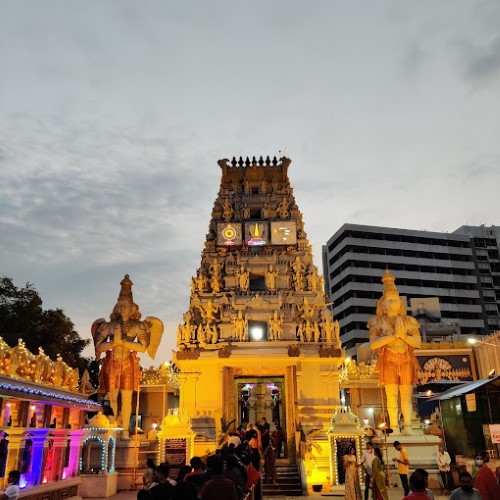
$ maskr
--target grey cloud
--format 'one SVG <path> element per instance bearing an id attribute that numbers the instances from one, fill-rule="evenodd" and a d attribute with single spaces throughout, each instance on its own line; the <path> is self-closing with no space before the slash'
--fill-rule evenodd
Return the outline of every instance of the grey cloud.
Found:
<path id="1" fill-rule="evenodd" d="M 457 44 L 459 48 L 459 62 L 461 71 L 464 77 L 469 80 L 478 83 L 494 81 L 497 83 L 500 76 L 500 34 L 491 38 L 489 41 L 480 43 L 473 43 L 469 41 L 462 41 Z"/>
<path id="2" fill-rule="evenodd" d="M 424 50 L 418 41 L 413 41 L 406 49 L 401 60 L 400 64 L 403 74 L 407 78 L 414 78 L 420 74 L 424 67 L 425 63 L 429 57 L 428 51 Z"/>

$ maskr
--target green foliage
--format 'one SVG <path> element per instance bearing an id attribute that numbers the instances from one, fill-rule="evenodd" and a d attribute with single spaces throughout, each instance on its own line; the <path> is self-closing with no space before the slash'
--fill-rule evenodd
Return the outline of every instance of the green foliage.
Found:
<path id="1" fill-rule="evenodd" d="M 80 368 L 80 373 L 86 368 L 89 360 L 81 357 L 81 353 L 90 341 L 82 339 L 74 329 L 74 325 L 61 309 L 49 310 L 43 310 L 41 297 L 32 284 L 28 283 L 22 288 L 17 288 L 11 279 L 5 276 L 0 279 L 0 334 L 7 343 L 12 346 L 16 345 L 19 338 L 23 339 L 28 349 L 34 354 L 38 354 L 38 347 L 42 347 L 47 355 L 54 360 L 59 352 L 66 363 L 72 367 Z"/>

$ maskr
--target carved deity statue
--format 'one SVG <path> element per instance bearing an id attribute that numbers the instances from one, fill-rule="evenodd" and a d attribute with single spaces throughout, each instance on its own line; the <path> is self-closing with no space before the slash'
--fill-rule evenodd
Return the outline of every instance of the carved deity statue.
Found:
<path id="1" fill-rule="evenodd" d="M 212 323 L 218 321 L 216 316 L 220 309 L 220 305 L 214 304 L 212 300 L 208 300 L 206 304 L 199 307 L 203 320 L 208 323 Z"/>
<path id="2" fill-rule="evenodd" d="M 300 342 L 303 343 L 305 340 L 304 334 L 305 332 L 305 323 L 299 323 L 297 326 L 297 336 Z"/>
<path id="3" fill-rule="evenodd" d="M 248 337 L 248 323 L 247 318 L 243 316 L 242 310 L 239 310 L 236 317 L 232 320 L 234 327 L 233 333 L 234 337 L 237 341 L 246 341 Z"/>
<path id="4" fill-rule="evenodd" d="M 278 273 L 276 269 L 275 270 L 272 264 L 271 264 L 267 270 L 266 269 L 265 276 L 266 287 L 269 291 L 273 291 L 276 290 L 276 282 L 278 275 Z"/>
<path id="5" fill-rule="evenodd" d="M 249 287 L 249 273 L 242 264 L 240 268 L 236 273 L 236 277 L 237 277 L 239 287 L 241 291 L 247 291 Z"/>
<path id="6" fill-rule="evenodd" d="M 215 276 L 212 276 L 210 280 L 210 284 L 212 292 L 215 293 L 219 293 L 221 290 L 221 283 L 219 278 Z"/>
<path id="7" fill-rule="evenodd" d="M 209 267 L 209 271 L 211 276 L 210 281 L 211 288 L 213 293 L 219 293 L 221 289 L 220 283 L 221 273 L 221 266 L 217 259 L 213 258 L 211 263 Z"/>
<path id="8" fill-rule="evenodd" d="M 194 277 L 197 292 L 202 293 L 205 291 L 206 284 L 207 282 L 207 278 L 203 272 L 204 271 L 200 270 L 197 277 L 195 279 Z"/>
<path id="9" fill-rule="evenodd" d="M 223 205 L 223 217 L 225 221 L 225 222 L 229 222 L 232 220 L 233 216 L 233 210 L 232 205 L 229 199 L 230 198 L 225 198 Z"/>
<path id="10" fill-rule="evenodd" d="M 265 202 L 261 211 L 262 218 L 266 219 L 270 217 L 271 216 L 269 207 L 267 202 Z"/>
<path id="11" fill-rule="evenodd" d="M 338 321 L 339 320 L 333 321 L 333 315 L 331 310 L 326 306 L 321 312 L 321 318 L 322 320 L 321 325 L 324 335 L 326 343 L 334 343 L 339 345 L 341 344 L 340 337 L 340 325 Z M 326 305 L 330 305 L 330 303 Z"/>
<path id="12" fill-rule="evenodd" d="M 297 309 L 300 317 L 302 321 L 313 321 L 314 315 L 314 313 L 316 306 L 315 304 L 310 304 L 308 299 L 305 296 L 302 306 L 298 305 L 297 304 Z"/>
<path id="13" fill-rule="evenodd" d="M 193 320 L 192 314 L 189 309 L 183 316 L 184 324 L 179 324 L 178 329 L 178 344 L 185 344 L 191 342 L 191 339 L 195 337 L 196 326 L 192 322 L 192 318 Z"/>
<path id="14" fill-rule="evenodd" d="M 102 354 L 106 353 L 100 373 L 99 378 L 100 389 L 105 391 L 118 424 L 125 428 L 121 437 L 128 440 L 133 390 L 138 390 L 140 373 L 137 352 L 147 352 L 154 360 L 163 332 L 163 323 L 155 317 L 146 317 L 145 321 L 140 320 L 141 314 L 137 305 L 133 302 L 132 289 L 133 283 L 126 274 L 120 284 L 121 288 L 117 303 L 110 317 L 111 321 L 107 322 L 103 319 L 96 320 L 92 326 L 92 333 L 95 346 L 96 360 L 100 359 Z M 121 392 L 121 408 L 118 410 L 118 396 Z"/>
<path id="15" fill-rule="evenodd" d="M 387 269 L 382 279 L 383 287 L 383 296 L 377 301 L 376 315 L 371 317 L 368 322 L 371 348 L 377 351 L 377 368 L 379 372 L 379 383 L 385 387 L 390 424 L 396 436 L 399 432 L 398 423 L 398 393 L 401 400 L 401 408 L 404 419 L 404 434 L 411 434 L 412 405 L 412 398 L 413 388 L 417 381 L 418 362 L 413 351 L 421 345 L 421 339 L 418 320 L 407 315 L 405 306 L 395 286 L 395 279 Z"/>
<path id="16" fill-rule="evenodd" d="M 242 212 L 243 219 L 249 219 L 250 217 L 250 210 L 247 204 L 246 203 L 243 205 Z"/>
<path id="17" fill-rule="evenodd" d="M 305 266 L 302 262 L 299 256 L 297 255 L 294 261 L 291 266 L 293 271 L 293 280 L 296 291 L 303 291 L 303 274 L 305 270 Z"/>
<path id="18" fill-rule="evenodd" d="M 318 291 L 321 289 L 319 288 L 318 288 L 320 284 L 316 266 L 315 266 L 311 264 L 309 267 L 307 276 L 308 288 L 311 291 Z"/>
<path id="19" fill-rule="evenodd" d="M 282 333 L 283 329 L 282 327 L 283 319 L 279 314 L 278 316 L 278 311 L 275 310 L 272 317 L 268 320 L 269 334 L 269 340 L 281 340 Z"/>
<path id="20" fill-rule="evenodd" d="M 311 321 L 307 320 L 305 323 L 304 332 L 305 330 L 305 335 L 307 342 L 311 342 L 313 339 L 314 329 L 313 324 Z"/>
<path id="21" fill-rule="evenodd" d="M 199 324 L 197 328 L 197 339 L 200 344 L 205 344 L 207 340 L 207 337 L 205 333 L 205 330 L 202 324 Z"/>
<path id="22" fill-rule="evenodd" d="M 289 204 L 285 196 L 284 195 L 282 201 L 278 204 L 276 209 L 278 214 L 281 219 L 287 219 L 289 215 Z"/>
<path id="23" fill-rule="evenodd" d="M 218 339 L 218 329 L 215 323 L 207 323 L 205 329 L 207 340 L 209 343 L 213 344 L 217 343 Z"/>

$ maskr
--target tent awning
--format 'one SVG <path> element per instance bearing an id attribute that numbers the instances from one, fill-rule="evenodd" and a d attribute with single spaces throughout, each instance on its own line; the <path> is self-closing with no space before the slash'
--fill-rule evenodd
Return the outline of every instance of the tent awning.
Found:
<path id="1" fill-rule="evenodd" d="M 450 399 L 476 390 L 487 384 L 496 382 L 500 377 L 500 376 L 495 376 L 497 377 L 484 379 L 468 382 L 463 383 L 459 386 L 451 388 L 428 399 L 430 401 Z"/>

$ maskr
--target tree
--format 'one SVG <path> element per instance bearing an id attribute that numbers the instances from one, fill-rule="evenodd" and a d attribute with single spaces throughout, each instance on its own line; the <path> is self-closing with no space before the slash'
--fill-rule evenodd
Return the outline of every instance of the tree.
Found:
<path id="1" fill-rule="evenodd" d="M 38 347 L 42 347 L 47 355 L 55 360 L 59 353 L 65 362 L 72 367 L 79 368 L 80 373 L 86 368 L 89 361 L 80 354 L 90 341 L 82 339 L 74 329 L 74 325 L 61 309 L 50 310 L 43 310 L 41 297 L 32 284 L 28 283 L 22 288 L 17 288 L 14 284 L 12 279 L 5 276 L 0 279 L 0 334 L 7 343 L 12 346 L 16 345 L 19 338 L 23 339 L 28 349 L 34 354 L 38 354 Z"/>

